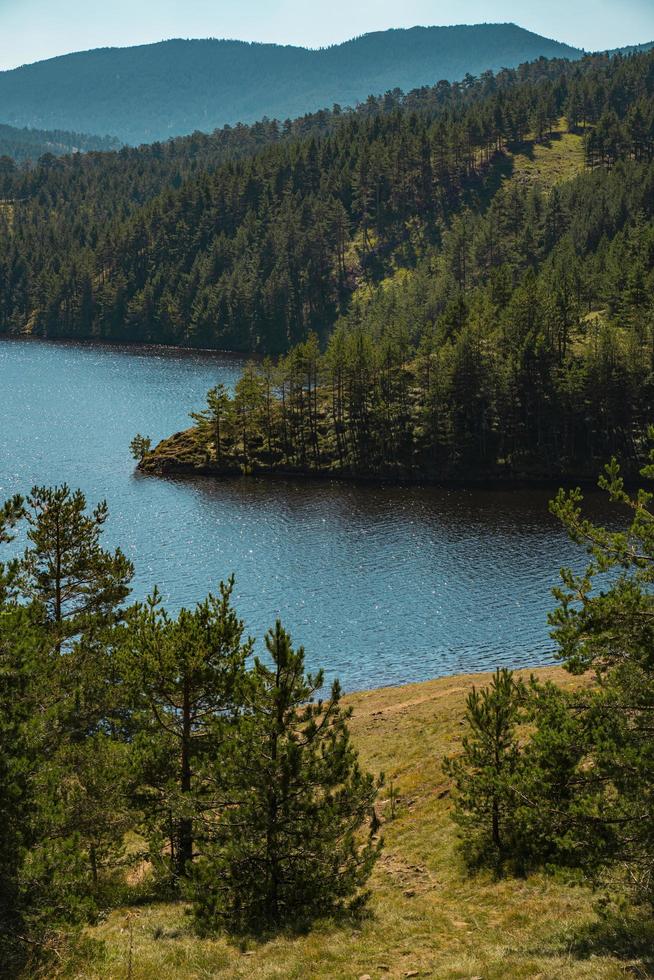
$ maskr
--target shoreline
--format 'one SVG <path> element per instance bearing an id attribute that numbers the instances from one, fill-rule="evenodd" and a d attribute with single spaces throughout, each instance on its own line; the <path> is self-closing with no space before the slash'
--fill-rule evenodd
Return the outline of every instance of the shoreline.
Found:
<path id="1" fill-rule="evenodd" d="M 263 355 L 218 348 L 210 348 L 170 344 L 162 342 L 148 341 L 125 338 L 121 339 L 85 337 L 46 337 L 28 332 L 22 333 L 0 332 L 0 342 L 26 342 L 65 347 L 76 347 L 106 349 L 113 349 L 124 352 L 138 351 L 167 353 L 183 355 L 204 355 L 230 359 L 243 362 L 263 360 Z"/>
<path id="2" fill-rule="evenodd" d="M 588 490 L 597 489 L 598 479 L 608 461 L 598 459 L 578 470 L 569 472 L 537 459 L 512 464 L 500 461 L 490 462 L 486 467 L 469 463 L 458 467 L 451 461 L 438 468 L 438 460 L 424 459 L 424 470 L 390 459 L 384 467 L 374 468 L 359 467 L 344 461 L 328 449 L 318 455 L 316 464 L 296 462 L 289 463 L 277 448 L 272 458 L 263 448 L 245 456 L 232 446 L 223 454 L 220 462 L 211 456 L 196 427 L 191 427 L 176 432 L 162 439 L 137 462 L 137 470 L 143 474 L 182 479 L 200 477 L 221 481 L 265 478 L 275 480 L 322 481 L 379 486 L 429 486 L 445 488 L 496 489 L 534 489 L 553 490 L 578 488 Z M 621 474 L 628 489 L 637 488 L 640 469 L 645 461 L 630 460 Z"/>
<path id="3" fill-rule="evenodd" d="M 597 491 L 599 472 L 592 476 L 588 475 L 544 476 L 481 476 L 477 475 L 444 477 L 432 477 L 424 475 L 405 475 L 332 472 L 286 468 L 267 469 L 263 468 L 244 473 L 235 468 L 227 470 L 208 465 L 196 465 L 191 463 L 177 462 L 169 458 L 162 462 L 154 458 L 157 451 L 156 446 L 150 457 L 138 464 L 136 468 L 141 475 L 182 481 L 188 478 L 201 478 L 217 482 L 268 481 L 292 481 L 311 483 L 334 483 L 382 487 L 429 487 L 445 489 L 504 490 L 511 491 L 537 489 L 555 491 L 560 488 Z M 630 489 L 639 485 L 635 477 L 625 477 L 625 487 Z"/>
<path id="4" fill-rule="evenodd" d="M 371 708 L 380 703 L 387 703 L 388 708 L 412 706 L 426 703 L 441 696 L 470 690 L 473 686 L 483 687 L 493 678 L 494 670 L 449 674 L 424 680 L 349 691 L 343 691 L 343 700 L 347 705 Z M 535 667 L 509 667 L 513 674 L 527 681 L 533 675 L 540 680 L 567 681 L 570 687 L 578 686 L 580 678 L 567 672 L 560 663 L 551 663 Z M 402 699 L 422 694 L 422 697 L 406 702 Z"/>

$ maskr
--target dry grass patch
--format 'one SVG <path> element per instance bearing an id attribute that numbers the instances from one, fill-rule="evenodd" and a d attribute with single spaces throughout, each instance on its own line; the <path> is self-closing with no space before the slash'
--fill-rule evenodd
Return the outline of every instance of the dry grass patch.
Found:
<path id="1" fill-rule="evenodd" d="M 197 939 L 183 903 L 117 910 L 86 934 L 104 945 L 90 950 L 86 960 L 63 965 L 58 975 L 93 980 L 130 977 L 134 980 L 203 980 L 210 977 L 356 980 L 367 975 L 371 978 L 431 977 L 446 980 L 498 980 L 591 978 L 595 980 L 649 976 L 644 961 L 607 952 L 576 955 L 576 938 L 596 920 L 591 891 L 539 874 L 524 880 L 494 880 L 490 874 L 467 877 L 457 854 L 455 829 L 450 819 L 449 787 L 441 770 L 442 758 L 453 751 L 462 737 L 464 700 L 472 683 L 485 684 L 489 675 L 474 675 L 354 694 L 347 699 L 354 709 L 351 727 L 365 766 L 386 772 L 387 782 L 378 806 L 386 847 L 373 875 L 370 916 L 358 924 L 320 923 L 308 936 L 284 935 L 266 943 L 251 942 L 241 947 L 224 939 Z M 557 667 L 536 671 L 541 679 L 555 679 L 568 686 L 573 681 Z M 398 794 L 396 819 L 390 819 L 389 789 L 391 778 Z"/>
<path id="2" fill-rule="evenodd" d="M 560 128 L 544 143 L 531 142 L 521 147 L 512 148 L 513 169 L 511 179 L 527 184 L 538 184 L 546 190 L 573 178 L 583 172 L 585 166 L 583 137 L 578 134 L 565 132 L 565 121 L 561 121 Z"/>
<path id="3" fill-rule="evenodd" d="M 14 204 L 10 201 L 0 201 L 0 220 L 6 221 L 9 230 L 13 230 L 14 218 Z"/>

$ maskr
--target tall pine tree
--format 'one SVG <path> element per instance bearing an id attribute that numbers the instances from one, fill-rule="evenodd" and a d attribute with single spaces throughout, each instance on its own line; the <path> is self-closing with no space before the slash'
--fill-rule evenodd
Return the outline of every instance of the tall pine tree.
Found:
<path id="1" fill-rule="evenodd" d="M 342 707 L 339 683 L 334 681 L 328 700 L 315 700 L 323 684 L 323 674 L 306 675 L 304 649 L 293 649 L 290 637 L 278 622 L 265 638 L 269 660 L 256 659 L 245 698 L 246 711 L 224 755 L 215 760 L 216 786 L 214 817 L 207 825 L 207 842 L 194 879 L 194 910 L 199 927 L 207 932 L 224 926 L 235 932 L 264 931 L 286 925 L 297 926 L 341 908 L 360 908 L 368 898 L 364 889 L 382 845 L 363 830 L 376 798 L 377 785 L 372 776 L 362 771 L 351 743 L 347 722 L 351 713 Z"/>

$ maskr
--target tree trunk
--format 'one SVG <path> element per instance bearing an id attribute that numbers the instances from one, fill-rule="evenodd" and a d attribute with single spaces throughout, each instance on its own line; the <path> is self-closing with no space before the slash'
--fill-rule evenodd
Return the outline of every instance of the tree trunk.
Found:
<path id="1" fill-rule="evenodd" d="M 268 793 L 268 807 L 266 837 L 266 857 L 268 885 L 265 903 L 267 918 L 270 923 L 276 923 L 279 918 L 279 869 L 277 847 L 278 802 L 277 798 L 276 775 L 279 733 L 283 724 L 283 705 L 279 696 L 280 680 L 281 680 L 279 666 L 277 670 L 277 690 L 278 694 L 277 715 L 270 739 L 271 776 Z"/>
<path id="2" fill-rule="evenodd" d="M 191 768 L 190 764 L 191 724 L 190 697 L 187 684 L 184 687 L 181 750 L 180 781 L 180 787 L 182 794 L 189 794 L 191 790 Z M 193 830 L 191 818 L 183 817 L 178 824 L 177 873 L 179 878 L 188 875 L 188 867 L 192 861 L 193 855 Z"/>
<path id="3" fill-rule="evenodd" d="M 494 798 L 492 805 L 492 837 L 495 847 L 501 851 L 500 821 L 499 818 L 499 804 L 497 798 Z"/>
<path id="4" fill-rule="evenodd" d="M 95 845 L 91 844 L 89 851 L 89 857 L 90 861 L 93 885 L 94 889 L 97 890 L 98 882 L 98 875 L 97 854 Z"/>

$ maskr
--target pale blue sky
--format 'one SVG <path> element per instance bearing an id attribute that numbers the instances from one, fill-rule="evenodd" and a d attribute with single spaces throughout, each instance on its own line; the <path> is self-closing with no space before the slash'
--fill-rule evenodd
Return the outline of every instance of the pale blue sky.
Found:
<path id="1" fill-rule="evenodd" d="M 482 0 L 321 0 L 0 0 L 0 70 L 72 51 L 111 45 L 126 46 L 174 37 L 224 37 L 305 45 L 315 47 L 341 41 L 362 33 L 394 27 L 464 23 L 513 21 L 536 32 L 591 50 L 654 40 L 654 0 Z"/>

